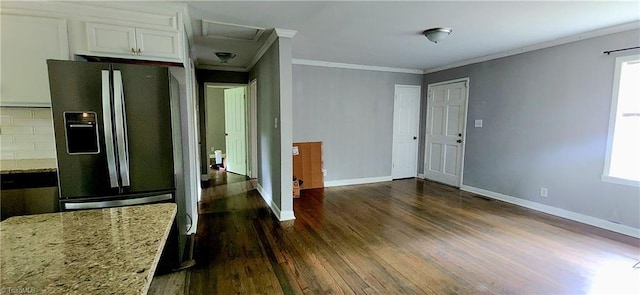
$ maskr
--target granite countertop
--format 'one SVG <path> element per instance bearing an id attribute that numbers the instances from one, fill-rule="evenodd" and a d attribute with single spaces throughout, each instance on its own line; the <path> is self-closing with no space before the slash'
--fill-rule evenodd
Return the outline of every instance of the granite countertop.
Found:
<path id="1" fill-rule="evenodd" d="M 12 217 L 0 223 L 0 293 L 43 294 L 146 294 L 176 214 L 176 205 L 172 203 L 91 210 L 74 211 L 46 214 Z"/>

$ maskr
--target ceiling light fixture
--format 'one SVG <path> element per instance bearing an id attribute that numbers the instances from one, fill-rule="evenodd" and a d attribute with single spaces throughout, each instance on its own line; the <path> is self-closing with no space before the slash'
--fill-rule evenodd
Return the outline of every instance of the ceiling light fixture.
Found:
<path id="1" fill-rule="evenodd" d="M 423 31 L 424 36 L 434 43 L 438 43 L 440 41 L 444 39 L 452 32 L 452 28 L 441 27 L 437 27 L 439 28 L 433 28 Z"/>
<path id="2" fill-rule="evenodd" d="M 236 57 L 236 55 L 235 53 L 227 52 L 215 52 L 215 55 L 219 58 L 221 63 L 226 63 L 229 62 L 227 61 Z"/>

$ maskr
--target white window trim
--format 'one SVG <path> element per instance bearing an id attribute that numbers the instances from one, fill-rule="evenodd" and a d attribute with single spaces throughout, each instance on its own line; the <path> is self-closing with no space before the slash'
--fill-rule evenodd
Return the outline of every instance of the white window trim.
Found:
<path id="1" fill-rule="evenodd" d="M 623 63 L 640 59 L 640 54 L 625 56 L 616 58 L 613 84 L 612 99 L 608 132 L 604 167 L 601 179 L 602 181 L 612 183 L 638 187 L 640 187 L 640 181 L 633 180 L 610 176 L 611 157 L 617 113 L 618 105 L 618 99 L 621 69 Z"/>

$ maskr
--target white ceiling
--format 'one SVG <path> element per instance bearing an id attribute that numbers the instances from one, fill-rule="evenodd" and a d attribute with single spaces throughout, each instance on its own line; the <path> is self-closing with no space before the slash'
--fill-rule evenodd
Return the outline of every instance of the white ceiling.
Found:
<path id="1" fill-rule="evenodd" d="M 504 2 L 452 2 L 436 1 L 390 2 L 372 1 L 343 2 L 305 1 L 291 2 L 282 1 L 187 1 L 194 29 L 195 54 L 199 65 L 247 67 L 270 32 L 266 31 L 258 41 L 239 41 L 201 37 L 202 19 L 268 29 L 279 28 L 298 31 L 292 42 L 293 58 L 363 65 L 413 69 L 432 69 L 484 56 L 491 55 L 586 33 L 596 30 L 640 21 L 640 1 L 602 2 L 568 1 L 524 2 L 520 1 Z M 421 33 L 425 29 L 441 26 L 453 28 L 453 33 L 445 40 L 437 44 L 428 41 Z M 214 56 L 214 51 L 228 51 L 237 53 L 237 57 L 224 66 Z"/>

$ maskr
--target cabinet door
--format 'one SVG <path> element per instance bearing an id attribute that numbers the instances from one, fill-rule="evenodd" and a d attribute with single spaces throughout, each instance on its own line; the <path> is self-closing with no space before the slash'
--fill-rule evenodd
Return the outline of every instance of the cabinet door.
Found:
<path id="1" fill-rule="evenodd" d="M 140 49 L 140 55 L 148 57 L 158 57 L 163 58 L 180 59 L 180 45 L 178 32 L 165 31 L 136 28 L 136 34 L 137 48 Z"/>
<path id="2" fill-rule="evenodd" d="M 47 107 L 51 105 L 49 90 L 48 75 L 46 59 L 69 59 L 68 39 L 65 20 L 58 18 L 39 17 L 20 15 L 2 14 L 0 18 L 2 31 L 1 38 L 2 47 L 0 68 L 1 81 L 0 106 L 26 106 Z"/>
<path id="3" fill-rule="evenodd" d="M 90 52 L 96 52 L 118 54 L 123 54 L 134 55 L 133 51 L 137 49 L 136 43 L 135 28 L 131 27 L 92 23 L 87 23 L 88 48 Z"/>

